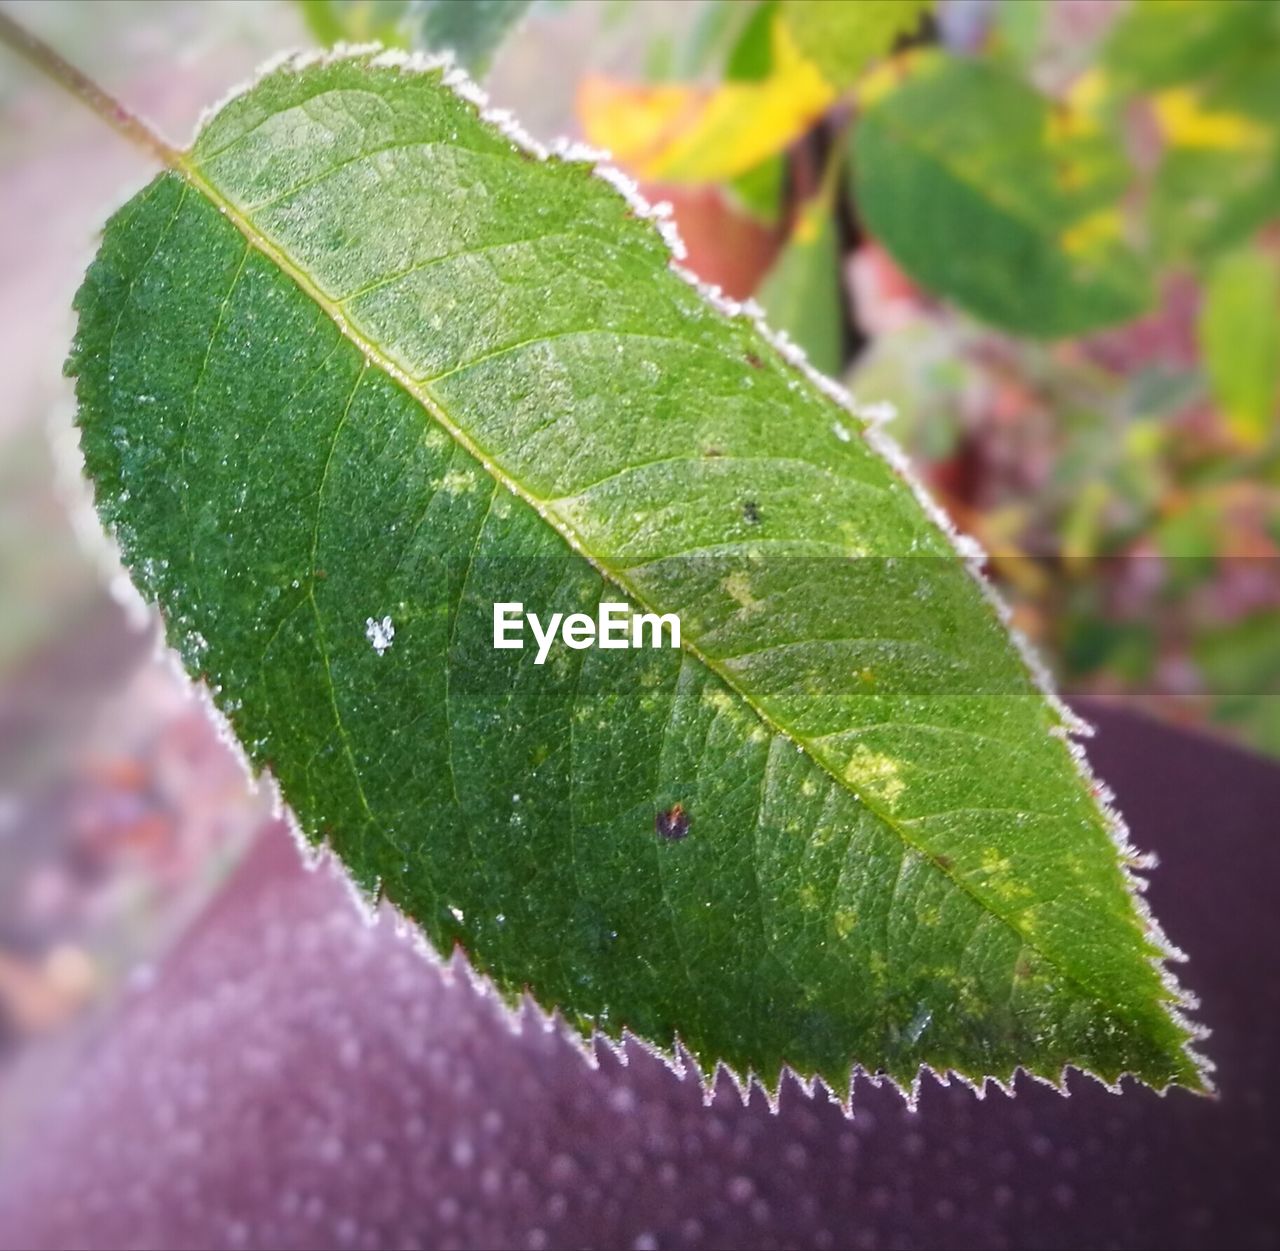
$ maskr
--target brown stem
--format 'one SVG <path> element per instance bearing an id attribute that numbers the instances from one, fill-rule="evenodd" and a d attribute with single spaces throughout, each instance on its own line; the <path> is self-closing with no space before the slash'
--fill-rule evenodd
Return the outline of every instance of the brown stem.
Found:
<path id="1" fill-rule="evenodd" d="M 124 137 L 166 165 L 178 169 L 182 164 L 182 154 L 157 135 L 149 126 L 103 89 L 59 55 L 56 51 L 0 9 L 0 41 L 22 56 L 31 64 L 79 100 Z"/>

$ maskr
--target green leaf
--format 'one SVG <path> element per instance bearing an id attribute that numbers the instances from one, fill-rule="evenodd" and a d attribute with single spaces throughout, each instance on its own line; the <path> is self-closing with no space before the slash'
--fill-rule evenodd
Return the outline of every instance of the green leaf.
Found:
<path id="1" fill-rule="evenodd" d="M 1270 0 L 1181 0 L 1174 5 L 1165 0 L 1140 0 L 1131 6 L 1111 32 L 1104 50 L 1104 63 L 1124 85 L 1151 90 L 1202 79 L 1206 71 L 1251 52 L 1260 40 L 1276 29 L 1276 5 Z"/>
<path id="2" fill-rule="evenodd" d="M 734 204 L 750 217 L 761 223 L 771 227 L 777 226 L 782 215 L 783 201 L 787 175 L 786 162 L 781 154 L 775 154 L 723 185 L 724 189 Z"/>
<path id="3" fill-rule="evenodd" d="M 1037 686 L 972 571 L 858 418 L 777 348 L 749 315 L 721 310 L 678 273 L 655 224 L 586 163 L 533 156 L 441 79 L 365 55 L 278 68 L 214 115 L 188 155 L 115 214 L 77 300 L 80 322 L 73 354 L 85 461 L 99 508 L 143 594 L 161 604 L 170 641 L 205 682 L 257 768 L 270 767 L 307 838 L 330 845 L 363 888 L 394 900 L 443 953 L 459 944 L 510 1001 L 526 988 L 582 1033 L 631 1031 L 670 1054 L 679 1040 L 710 1077 L 718 1060 L 775 1088 L 786 1065 L 844 1091 L 853 1062 L 909 1083 L 920 1065 L 1007 1080 L 1019 1064 L 1055 1082 L 1065 1066 L 1204 1088 L 1157 931 L 1136 903 L 1108 816 L 1067 744 L 1063 713 Z M 543 617 L 604 601 L 681 615 L 680 649 L 576 650 L 557 643 L 546 660 L 492 646 L 493 603 L 519 601 Z"/>
<path id="4" fill-rule="evenodd" d="M 1280 141 L 1274 148 L 1251 150 L 1200 148 L 1170 148 L 1160 161 L 1152 187 L 1150 213 L 1153 236 L 1162 260 L 1173 262 L 1190 259 L 1203 264 L 1225 250 L 1239 245 L 1270 219 L 1280 215 Z"/>
<path id="5" fill-rule="evenodd" d="M 1011 58 L 1015 64 L 1024 70 L 1033 65 L 1042 45 L 1049 7 L 1046 0 L 1000 0 L 993 24 L 1000 51 Z"/>
<path id="6" fill-rule="evenodd" d="M 898 39 L 914 32 L 933 7 L 933 0 L 805 0 L 782 0 L 782 12 L 800 50 L 819 67 L 832 85 L 842 89 L 850 87 L 870 64 L 890 51 Z"/>
<path id="7" fill-rule="evenodd" d="M 313 35 L 324 44 L 378 40 L 391 45 L 435 52 L 449 50 L 473 73 L 483 73 L 503 39 L 526 14 L 532 0 L 298 0 Z"/>
<path id="8" fill-rule="evenodd" d="M 403 20 L 413 0 L 297 0 L 313 37 L 326 46 L 345 41 L 356 43 L 376 40 L 392 46 L 407 47 L 410 39 Z"/>
<path id="9" fill-rule="evenodd" d="M 814 366 L 828 375 L 837 376 L 842 366 L 843 293 L 837 235 L 830 195 L 819 195 L 802 207 L 790 239 L 765 278 L 757 297 L 772 327 L 785 333 L 803 349 Z"/>
<path id="10" fill-rule="evenodd" d="M 348 37 L 347 22 L 338 0 L 298 0 L 298 4 L 304 19 L 313 37 L 326 46 L 332 45 L 340 42 Z"/>
<path id="11" fill-rule="evenodd" d="M 407 17 L 409 28 L 415 32 L 414 46 L 432 50 L 451 49 L 461 63 L 476 74 L 485 70 L 505 37 L 524 17 L 532 0 L 412 0 Z"/>
<path id="12" fill-rule="evenodd" d="M 773 67 L 772 32 L 778 9 L 778 0 L 768 0 L 754 8 L 733 45 L 726 60 L 724 75 L 730 81 L 762 81 L 768 77 Z"/>
<path id="13" fill-rule="evenodd" d="M 1190 259 L 1203 264 L 1222 251 L 1244 242 L 1257 228 L 1280 213 L 1280 6 L 1271 6 L 1269 26 L 1249 25 L 1235 42 L 1219 49 L 1216 58 L 1205 58 L 1195 46 L 1181 76 L 1195 81 L 1195 87 L 1175 86 L 1155 96 L 1151 103 L 1166 146 L 1152 188 L 1150 211 L 1154 237 L 1162 258 L 1173 263 Z"/>
<path id="14" fill-rule="evenodd" d="M 1236 436 L 1251 446 L 1260 445 L 1273 433 L 1280 403 L 1280 266 L 1273 254 L 1249 247 L 1222 257 L 1210 273 L 1198 329 L 1199 344 L 1215 400 Z"/>
<path id="15" fill-rule="evenodd" d="M 1123 154 L 1107 133 L 1085 129 L 1056 136 L 1052 104 L 998 65 L 930 56 L 919 59 L 912 78 L 869 110 L 856 129 L 853 159 L 855 201 L 869 229 L 918 282 L 997 326 L 1029 336 L 1062 337 L 1131 318 L 1144 310 L 1149 298 L 1147 274 L 1125 241 L 1117 200 L 1129 176 Z"/>

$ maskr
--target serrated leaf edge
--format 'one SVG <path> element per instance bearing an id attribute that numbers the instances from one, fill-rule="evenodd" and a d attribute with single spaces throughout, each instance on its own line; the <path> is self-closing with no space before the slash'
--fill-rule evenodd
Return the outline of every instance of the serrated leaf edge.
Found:
<path id="1" fill-rule="evenodd" d="M 650 204 L 630 177 L 610 164 L 610 154 L 570 140 L 545 146 L 528 134 L 507 110 L 490 108 L 487 94 L 458 66 L 451 54 L 408 53 L 370 43 L 278 53 L 199 115 L 191 147 L 212 117 L 272 74 L 363 58 L 370 67 L 409 73 L 441 73 L 441 83 L 474 108 L 478 116 L 531 156 L 584 164 L 619 192 L 636 218 L 651 221 L 673 259 L 670 268 L 724 316 L 747 319 L 784 359 L 855 419 L 864 438 L 883 457 L 952 546 L 1013 642 L 1029 678 L 1060 722 L 1048 732 L 1062 739 L 1082 778 L 1095 795 L 1117 855 L 1126 890 L 1155 953 L 1148 957 L 1169 997 L 1161 1004 L 1172 1023 L 1186 1036 L 1181 1048 L 1203 1087 L 1194 1093 L 1213 1094 L 1213 1062 L 1194 1049 L 1211 1031 L 1188 1017 L 1200 1004 L 1176 979 L 1168 965 L 1188 958 L 1170 942 L 1144 899 L 1146 880 L 1137 874 L 1154 866 L 1155 859 L 1136 850 L 1110 789 L 1092 773 L 1079 738 L 1094 731 L 1058 697 L 1046 667 L 1011 619 L 1011 611 L 981 570 L 987 555 L 977 540 L 958 531 L 914 473 L 903 450 L 881 426 L 893 415 L 892 405 L 861 405 L 844 386 L 815 370 L 798 344 L 766 325 L 762 308 L 753 300 L 738 302 L 679 263 L 687 254 L 666 203 Z M 1123 1072 L 1112 1082 L 1085 1068 L 1065 1064 L 1056 1079 L 1017 1064 L 1005 1078 L 990 1073 L 975 1077 L 922 1064 L 909 1084 L 851 1062 L 848 1081 L 837 1089 L 824 1074 L 803 1075 L 784 1061 L 774 1086 L 750 1069 L 744 1075 L 720 1060 L 706 1073 L 675 1032 L 669 1046 L 639 1036 L 624 1026 L 616 1036 L 594 1025 L 589 1036 L 565 1019 L 558 1006 L 542 1007 L 527 988 L 508 995 L 456 945 L 448 960 L 433 948 L 418 923 L 390 900 L 417 950 L 441 970 L 459 960 L 475 990 L 501 1004 L 517 1030 L 522 1000 L 595 1067 L 595 1048 L 601 1043 L 625 1064 L 628 1041 L 656 1057 L 682 1079 L 692 1068 L 709 1104 L 724 1072 L 745 1104 L 757 1086 L 775 1113 L 788 1076 L 811 1098 L 820 1089 L 850 1117 L 856 1076 L 894 1088 L 914 1111 L 926 1074 L 947 1087 L 954 1079 L 981 1098 L 990 1085 L 1011 1096 L 1019 1073 L 1066 1096 L 1072 1069 L 1118 1094 L 1126 1076 L 1162 1095 L 1177 1083 L 1156 1086 L 1137 1073 Z M 544 515 L 538 500 L 513 481 L 395 365 L 357 336 L 309 279 L 205 180 L 187 157 L 192 148 L 180 154 L 175 170 L 221 210 L 252 245 L 290 277 L 334 320 L 342 335 L 409 392 L 492 477 Z M 316 843 L 304 831 L 269 768 L 257 771 L 206 684 L 187 673 L 177 653 L 166 646 L 161 632 L 156 648 L 200 699 L 224 743 L 240 761 L 252 787 L 267 784 L 274 813 L 287 824 L 309 869 L 331 866 L 368 920 L 384 900 L 380 881 L 367 893 L 357 884 L 327 841 Z M 635 593 L 580 546 L 566 525 L 555 527 L 574 551 L 628 594 Z M 732 688 L 773 731 L 795 741 L 731 681 Z M 686 648 L 713 672 L 720 671 L 694 648 Z M 113 535 L 116 559 L 127 578 Z M 878 813 L 896 832 L 897 824 Z M 112 589 L 121 598 L 118 579 Z"/>

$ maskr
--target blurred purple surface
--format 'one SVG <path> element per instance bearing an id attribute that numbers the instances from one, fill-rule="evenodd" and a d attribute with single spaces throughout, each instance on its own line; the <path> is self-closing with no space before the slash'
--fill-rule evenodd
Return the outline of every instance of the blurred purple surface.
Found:
<path id="1" fill-rule="evenodd" d="M 1161 852 L 1149 896 L 1173 939 L 1194 955 L 1184 980 L 1200 994 L 1223 1094 L 1216 1101 L 1133 1088 L 1118 1097 L 1077 1076 L 1069 1099 L 1025 1081 L 1015 1099 L 926 1083 L 919 1113 L 908 1113 L 895 1093 L 859 1083 L 852 1122 L 826 1101 L 787 1087 L 775 1117 L 758 1094 L 743 1108 L 726 1082 L 707 1109 L 696 1086 L 637 1050 L 625 1069 L 610 1055 L 592 1072 L 564 1040 L 531 1023 L 515 1034 L 487 999 L 428 965 L 384 921 L 368 928 L 330 874 L 304 872 L 282 829 L 272 826 L 221 896 L 146 988 L 135 990 L 87 1049 L 74 1080 L 0 1168 L 0 1247 L 22 1247 L 1004 1247 L 1272 1247 L 1280 1244 L 1280 1208 L 1273 1176 L 1280 1119 L 1280 1081 L 1276 1073 L 1280 987 L 1274 883 L 1280 879 L 1280 768 L 1114 711 L 1101 713 L 1092 759 L 1116 790 L 1141 846 Z"/>

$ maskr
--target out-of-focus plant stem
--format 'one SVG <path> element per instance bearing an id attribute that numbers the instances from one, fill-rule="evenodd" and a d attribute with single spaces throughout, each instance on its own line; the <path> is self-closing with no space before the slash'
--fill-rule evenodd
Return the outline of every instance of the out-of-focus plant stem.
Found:
<path id="1" fill-rule="evenodd" d="M 166 165 L 175 168 L 182 165 L 182 154 L 166 142 L 141 119 L 62 57 L 52 48 L 0 9 L 0 41 L 18 54 L 77 99 L 125 138 Z"/>

